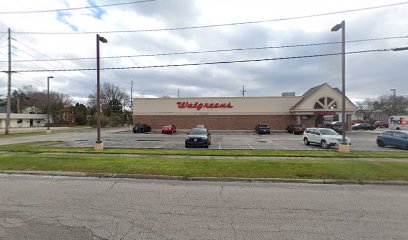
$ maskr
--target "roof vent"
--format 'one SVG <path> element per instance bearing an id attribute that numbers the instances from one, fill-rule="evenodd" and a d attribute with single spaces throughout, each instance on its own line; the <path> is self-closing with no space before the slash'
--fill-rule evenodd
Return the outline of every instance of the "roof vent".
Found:
<path id="1" fill-rule="evenodd" d="M 296 96 L 295 93 L 296 92 L 282 92 L 282 96 Z"/>

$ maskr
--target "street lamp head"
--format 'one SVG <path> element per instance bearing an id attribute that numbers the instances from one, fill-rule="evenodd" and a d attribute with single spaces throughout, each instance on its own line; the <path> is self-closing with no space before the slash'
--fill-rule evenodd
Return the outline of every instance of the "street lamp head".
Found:
<path id="1" fill-rule="evenodd" d="M 55 78 L 52 76 L 48 76 L 48 79 Z"/>
<path id="2" fill-rule="evenodd" d="M 343 24 L 341 23 L 336 25 L 330 30 L 333 32 L 337 31 L 343 27 Z"/>
<path id="3" fill-rule="evenodd" d="M 100 41 L 103 43 L 107 43 L 108 42 L 106 38 L 103 37 L 98 35 L 99 42 Z"/>
<path id="4" fill-rule="evenodd" d="M 393 48 L 392 51 L 403 51 L 408 50 L 408 47 L 402 47 L 398 48 Z"/>

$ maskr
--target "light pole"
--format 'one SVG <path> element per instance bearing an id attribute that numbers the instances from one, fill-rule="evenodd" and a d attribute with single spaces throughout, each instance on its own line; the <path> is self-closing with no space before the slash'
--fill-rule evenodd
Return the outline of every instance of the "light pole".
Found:
<path id="1" fill-rule="evenodd" d="M 97 72 L 97 117 L 96 115 L 97 121 L 97 138 L 96 143 L 94 149 L 97 150 L 103 150 L 103 144 L 101 140 L 100 127 L 101 127 L 100 120 L 101 116 L 100 101 L 100 59 L 99 46 L 99 42 L 106 43 L 107 43 L 107 39 L 98 35 L 97 33 L 96 38 L 96 44 Z"/>
<path id="2" fill-rule="evenodd" d="M 392 112 L 393 116 L 395 114 L 397 114 L 395 110 L 396 110 L 396 89 L 391 89 L 389 90 L 393 92 L 393 103 Z"/>
<path id="3" fill-rule="evenodd" d="M 339 24 L 335 25 L 331 30 L 333 32 L 337 31 L 341 29 L 342 29 L 342 145 L 345 146 L 346 144 L 345 136 L 346 128 L 346 122 L 345 103 L 345 97 L 346 99 L 345 92 L 345 22 L 344 20 Z"/>
<path id="4" fill-rule="evenodd" d="M 49 83 L 51 78 L 55 78 L 52 76 L 48 76 L 47 79 L 47 131 L 45 132 L 49 133 L 51 132 L 50 129 L 50 119 L 49 115 L 50 111 L 49 96 L 50 98 L 49 91 Z"/>

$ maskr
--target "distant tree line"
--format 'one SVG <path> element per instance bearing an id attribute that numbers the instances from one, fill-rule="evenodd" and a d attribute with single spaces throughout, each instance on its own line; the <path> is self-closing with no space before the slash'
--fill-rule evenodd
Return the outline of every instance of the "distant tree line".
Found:
<path id="1" fill-rule="evenodd" d="M 54 126 L 81 125 L 87 125 L 96 126 L 96 92 L 89 95 L 87 104 L 78 103 L 74 104 L 72 98 L 68 95 L 59 93 L 54 91 L 50 91 L 49 104 L 49 109 L 50 117 Z M 101 89 L 101 107 L 102 111 L 101 122 L 101 127 L 111 127 L 132 124 L 132 116 L 129 96 L 124 89 L 121 89 L 113 84 L 109 83 L 104 83 Z M 48 108 L 47 91 L 41 91 L 30 85 L 13 91 L 11 95 L 11 113 L 30 113 L 47 114 Z M 0 99 L 0 107 L 6 110 L 7 98 L 3 95 Z"/>
<path id="2" fill-rule="evenodd" d="M 387 116 L 400 115 L 408 115 L 408 97 L 402 96 L 381 96 L 376 99 L 367 99 L 363 101 L 355 103 L 359 111 L 363 116 L 364 120 L 372 121 L 375 113 L 380 112 Z"/>

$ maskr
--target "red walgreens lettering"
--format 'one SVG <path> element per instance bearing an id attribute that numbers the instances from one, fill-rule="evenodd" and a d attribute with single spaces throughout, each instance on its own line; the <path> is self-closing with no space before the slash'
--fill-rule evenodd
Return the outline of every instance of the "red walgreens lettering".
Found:
<path id="1" fill-rule="evenodd" d="M 188 103 L 189 102 L 177 102 L 178 108 L 186 108 Z"/>
<path id="2" fill-rule="evenodd" d="M 178 108 L 182 109 L 187 108 L 193 109 L 200 110 L 204 108 L 210 109 L 215 108 L 233 108 L 233 106 L 230 102 L 226 103 L 203 103 L 195 102 L 194 104 L 189 102 L 177 102 Z"/>

